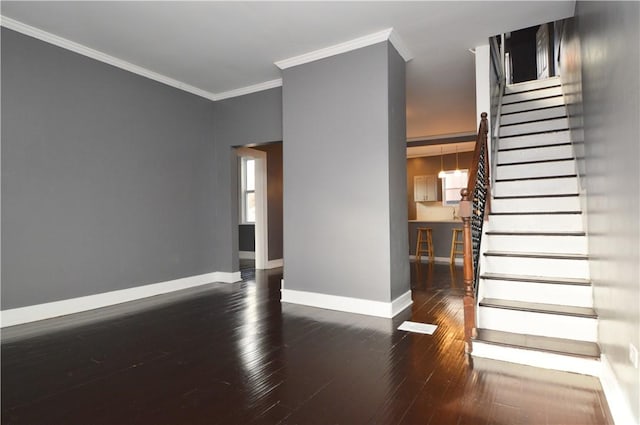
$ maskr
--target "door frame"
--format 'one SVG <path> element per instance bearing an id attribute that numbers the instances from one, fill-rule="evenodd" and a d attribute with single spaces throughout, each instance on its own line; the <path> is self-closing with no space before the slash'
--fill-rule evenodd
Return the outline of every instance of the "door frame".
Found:
<path id="1" fill-rule="evenodd" d="M 255 234 L 255 269 L 264 269 L 268 268 L 268 219 L 267 196 L 267 153 L 262 151 L 245 147 L 240 147 L 235 149 L 238 157 L 252 157 L 255 161 L 255 193 L 256 207 Z"/>

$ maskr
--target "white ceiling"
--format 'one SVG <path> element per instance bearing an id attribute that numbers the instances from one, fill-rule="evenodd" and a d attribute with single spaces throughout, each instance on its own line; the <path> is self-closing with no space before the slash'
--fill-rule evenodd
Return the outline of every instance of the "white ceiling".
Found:
<path id="1" fill-rule="evenodd" d="M 414 58 L 407 64 L 407 138 L 475 131 L 475 83 L 474 56 L 467 49 L 486 43 L 489 36 L 573 16 L 575 0 L 569 1 L 455 2 L 188 2 L 122 1 L 118 2 L 78 1 L 65 2 L 1 1 L 2 15 L 75 42 L 211 93 L 219 93 L 282 78 L 275 62 L 393 27 Z"/>

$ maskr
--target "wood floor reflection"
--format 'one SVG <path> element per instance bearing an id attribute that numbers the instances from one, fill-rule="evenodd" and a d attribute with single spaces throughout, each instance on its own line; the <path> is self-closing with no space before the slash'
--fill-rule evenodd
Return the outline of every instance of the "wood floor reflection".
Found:
<path id="1" fill-rule="evenodd" d="M 212 284 L 182 297 L 87 324 L 52 327 L 53 332 L 32 332 L 28 338 L 6 338 L 2 345 L 2 424 L 538 424 L 612 424 L 598 380 L 592 377 L 548 371 L 485 360 L 470 361 L 463 353 L 462 330 L 462 270 L 444 265 L 412 264 L 413 306 L 391 320 L 279 303 L 281 270 L 265 271 L 242 270 L 244 282 L 236 284 Z M 396 331 L 398 324 L 407 319 L 439 325 L 433 336 Z"/>

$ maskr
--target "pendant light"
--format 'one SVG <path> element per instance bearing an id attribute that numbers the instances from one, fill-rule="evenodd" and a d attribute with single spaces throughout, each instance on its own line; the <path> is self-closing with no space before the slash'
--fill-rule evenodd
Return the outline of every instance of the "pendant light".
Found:
<path id="1" fill-rule="evenodd" d="M 438 178 L 442 178 L 441 179 L 445 178 L 445 172 L 443 166 L 443 149 L 441 145 L 441 169 L 439 173 L 438 174 Z"/>
<path id="2" fill-rule="evenodd" d="M 461 170 L 459 169 L 458 154 L 458 147 L 456 144 L 456 168 L 454 172 L 454 175 L 459 175 L 461 174 Z"/>

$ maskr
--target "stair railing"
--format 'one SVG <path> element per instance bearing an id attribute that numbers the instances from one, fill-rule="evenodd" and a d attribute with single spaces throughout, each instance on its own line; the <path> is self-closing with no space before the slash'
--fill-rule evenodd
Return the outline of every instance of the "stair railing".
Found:
<path id="1" fill-rule="evenodd" d="M 487 112 L 482 112 L 475 147 L 473 159 L 470 169 L 467 188 L 461 190 L 462 199 L 460 203 L 459 212 L 463 222 L 463 239 L 464 245 L 463 250 L 464 254 L 463 261 L 463 277 L 465 288 L 465 292 L 463 300 L 464 308 L 464 319 L 465 353 L 472 353 L 472 340 L 476 335 L 476 302 L 478 290 L 480 250 L 483 224 L 490 211 L 490 168 L 487 136 L 488 132 Z"/>

